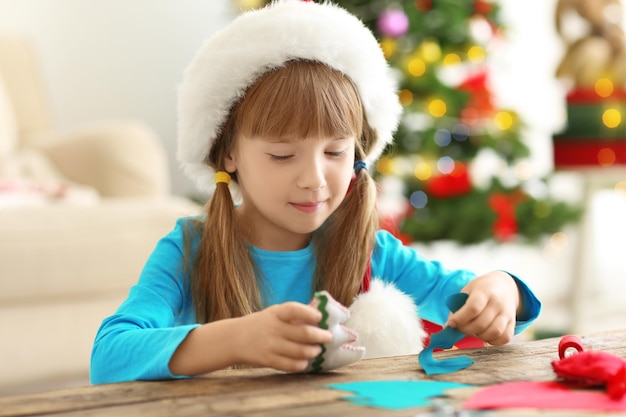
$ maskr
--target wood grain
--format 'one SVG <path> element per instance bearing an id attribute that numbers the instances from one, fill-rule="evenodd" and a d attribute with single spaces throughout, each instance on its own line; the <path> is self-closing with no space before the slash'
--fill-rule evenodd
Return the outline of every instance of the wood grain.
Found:
<path id="1" fill-rule="evenodd" d="M 325 384 L 372 380 L 441 380 L 483 386 L 500 382 L 528 380 L 536 381 L 556 379 L 551 367 L 551 361 L 558 359 L 557 347 L 559 338 L 492 347 L 435 353 L 435 358 L 442 359 L 459 355 L 468 355 L 476 361 L 468 369 L 445 375 L 427 376 L 420 367 L 416 355 L 363 360 L 334 372 L 316 375 L 304 374 L 286 374 L 267 369 L 244 369 L 220 371 L 198 378 L 169 381 L 133 382 L 82 387 L 15 396 L 0 397 L 0 416 L 149 416 L 153 417 L 164 416 L 307 416 L 318 415 L 326 417 L 374 416 L 412 416 L 428 410 L 413 409 L 394 411 L 357 406 L 341 399 L 350 394 L 326 388 Z M 603 350 L 626 358 L 626 329 L 581 337 L 586 349 Z M 575 416 L 598 415 L 591 413 L 517 411 L 498 411 L 490 416 Z M 459 391 L 451 396 L 460 405 L 465 394 Z"/>

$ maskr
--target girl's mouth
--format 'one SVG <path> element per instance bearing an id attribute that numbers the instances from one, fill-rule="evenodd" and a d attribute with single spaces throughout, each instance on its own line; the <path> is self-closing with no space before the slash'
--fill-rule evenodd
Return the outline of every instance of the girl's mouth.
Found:
<path id="1" fill-rule="evenodd" d="M 317 211 L 324 205 L 324 201 L 319 201 L 317 202 L 293 203 L 289 204 L 297 210 L 306 213 L 313 213 Z"/>

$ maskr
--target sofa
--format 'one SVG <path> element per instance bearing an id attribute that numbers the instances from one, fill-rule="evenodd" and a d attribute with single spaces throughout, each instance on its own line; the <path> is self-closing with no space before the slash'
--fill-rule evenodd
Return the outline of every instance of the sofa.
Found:
<path id="1" fill-rule="evenodd" d="M 0 394 L 66 386 L 69 382 L 88 383 L 90 350 L 98 327 L 104 318 L 115 311 L 139 276 L 142 266 L 159 239 L 172 229 L 177 218 L 198 213 L 201 207 L 188 199 L 171 194 L 166 152 L 156 134 L 145 123 L 135 120 L 98 122 L 61 132 L 55 128 L 35 44 L 24 36 L 2 33 L 0 40 Z"/>

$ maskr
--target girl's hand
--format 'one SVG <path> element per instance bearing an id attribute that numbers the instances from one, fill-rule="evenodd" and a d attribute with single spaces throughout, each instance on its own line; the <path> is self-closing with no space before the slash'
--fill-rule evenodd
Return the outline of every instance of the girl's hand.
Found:
<path id="1" fill-rule="evenodd" d="M 332 340 L 332 333 L 317 326 L 323 316 L 316 308 L 295 302 L 289 302 L 283 304 L 275 305 L 255 313 L 239 318 L 238 326 L 236 362 L 272 368 L 288 372 L 299 372 L 305 370 L 310 360 L 315 358 L 321 351 L 321 345 L 328 343 Z"/>
<path id="2" fill-rule="evenodd" d="M 450 314 L 447 325 L 456 328 L 465 334 L 477 336 L 482 340 L 493 345 L 502 345 L 508 343 L 513 338 L 517 312 L 520 306 L 520 294 L 515 280 L 505 272 L 499 271 L 494 271 L 476 278 L 466 285 L 461 291 L 469 295 L 465 305 L 455 313 Z"/>

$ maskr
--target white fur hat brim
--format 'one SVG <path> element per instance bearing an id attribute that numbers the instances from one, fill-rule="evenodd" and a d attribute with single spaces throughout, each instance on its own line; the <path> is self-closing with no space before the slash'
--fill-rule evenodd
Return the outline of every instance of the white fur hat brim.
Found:
<path id="1" fill-rule="evenodd" d="M 262 74 L 291 60 L 302 59 L 319 61 L 349 76 L 357 86 L 369 124 L 377 133 L 377 141 L 365 159 L 370 167 L 392 140 L 402 109 L 397 96 L 396 83 L 377 41 L 369 29 L 357 18 L 343 9 L 330 3 L 321 4 L 296 0 L 278 0 L 263 8 L 241 14 L 229 25 L 210 38 L 203 44 L 187 69 L 179 89 L 178 104 L 178 159 L 184 171 L 202 191 L 210 192 L 214 189 L 215 171 L 204 162 L 233 105 L 239 101 L 246 91 Z"/>

